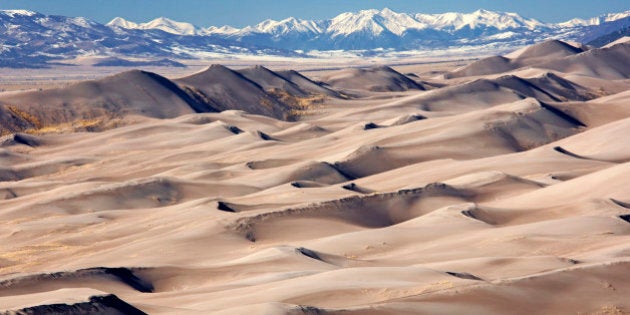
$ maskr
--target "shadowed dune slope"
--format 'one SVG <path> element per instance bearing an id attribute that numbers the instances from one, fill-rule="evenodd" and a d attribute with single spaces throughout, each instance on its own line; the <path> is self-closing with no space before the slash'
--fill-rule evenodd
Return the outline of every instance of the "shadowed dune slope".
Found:
<path id="1" fill-rule="evenodd" d="M 543 102 L 583 101 L 595 98 L 597 94 L 589 89 L 552 73 L 546 73 L 542 76 L 530 78 L 523 78 L 513 75 L 506 75 L 496 78 L 487 79 L 483 78 L 434 90 L 415 96 L 408 97 L 399 101 L 391 102 L 397 106 L 408 105 L 414 105 L 425 111 L 464 112 L 481 109 L 512 102 L 531 97 Z"/>
<path id="2" fill-rule="evenodd" d="M 241 70 L 237 72 L 220 65 L 214 65 L 199 73 L 172 81 L 154 73 L 137 70 L 128 71 L 98 80 L 83 82 L 62 88 L 0 95 L 0 134 L 26 130 L 34 130 L 53 127 L 65 123 L 74 123 L 79 126 L 87 126 L 97 129 L 113 118 L 119 118 L 129 115 L 137 115 L 155 118 L 170 118 L 192 113 L 203 113 L 230 110 L 239 110 L 284 120 L 295 119 L 294 109 L 314 101 L 321 102 L 324 97 L 342 97 L 339 93 L 318 84 L 294 71 L 286 71 L 288 79 L 261 66 Z"/>
<path id="3" fill-rule="evenodd" d="M 576 55 L 588 50 L 586 47 L 576 47 L 563 41 L 551 39 L 528 47 L 518 54 L 518 56 L 514 59 L 518 62 L 524 64 L 531 64 L 540 60 L 546 60 L 563 58 L 564 57 Z"/>
<path id="4" fill-rule="evenodd" d="M 9 315 L 34 314 L 113 314 L 144 315 L 148 314 L 134 307 L 112 294 L 106 295 L 96 295 L 87 297 L 84 302 L 68 303 L 60 303 L 30 306 L 27 307 L 14 309 L 3 313 Z"/>
<path id="5" fill-rule="evenodd" d="M 249 79 L 242 74 L 220 65 L 213 65 L 203 71 L 174 81 L 182 86 L 200 101 L 210 104 L 219 111 L 234 109 L 243 110 L 250 113 L 263 115 L 273 117 L 280 119 L 286 119 L 289 117 L 288 106 L 284 104 L 274 97 L 267 94 L 261 85 Z M 268 70 L 260 68 L 255 68 L 257 73 L 256 79 L 261 81 L 265 79 L 271 81 L 269 77 L 277 78 L 278 81 L 282 81 L 282 78 L 276 76 Z M 296 89 L 292 84 L 286 84 L 291 88 Z"/>
<path id="6" fill-rule="evenodd" d="M 492 56 L 474 62 L 460 69 L 453 71 L 449 73 L 445 74 L 446 78 L 451 78 L 475 76 L 487 75 L 491 74 L 507 72 L 516 69 L 520 67 L 519 65 L 514 63 L 509 59 L 505 57 L 501 56 Z"/>
<path id="7" fill-rule="evenodd" d="M 552 39 L 527 47 L 511 58 L 504 56 L 494 56 L 482 59 L 454 71 L 450 72 L 445 75 L 448 78 L 455 78 L 473 76 L 478 76 L 502 73 L 529 66 L 537 66 L 538 64 L 551 63 L 562 58 L 576 55 L 588 50 L 584 47 L 577 47 L 561 41 Z"/>
<path id="8" fill-rule="evenodd" d="M 304 91 L 317 95 L 325 95 L 338 98 L 342 98 L 345 97 L 338 92 L 334 90 L 328 88 L 324 86 L 320 83 L 314 81 L 294 70 L 287 70 L 283 71 L 277 71 L 276 73 L 284 78 L 300 87 Z"/>
<path id="9" fill-rule="evenodd" d="M 256 66 L 239 70 L 237 72 L 241 74 L 248 79 L 262 87 L 266 91 L 272 90 L 284 91 L 290 95 L 298 97 L 304 97 L 308 96 L 308 92 L 303 90 L 296 84 L 276 73 L 262 66 L 258 65 Z"/>
<path id="10" fill-rule="evenodd" d="M 37 128 L 82 119 L 97 118 L 101 116 L 122 116 L 130 114 L 137 114 L 150 117 L 161 118 L 168 118 L 196 112 L 205 112 L 216 111 L 210 106 L 197 102 L 170 80 L 153 73 L 143 71 L 133 70 L 94 81 L 83 82 L 62 88 L 23 93 L 0 97 L 0 118 L 5 129 L 13 130 L 27 129 L 23 127 Z"/>
<path id="11" fill-rule="evenodd" d="M 376 92 L 418 90 L 425 90 L 424 87 L 400 73 L 389 67 L 383 66 L 364 69 L 358 68 L 341 70 L 326 76 L 321 79 L 334 88 L 340 89 L 361 90 L 375 91 Z"/>
<path id="12" fill-rule="evenodd" d="M 628 61 L 630 54 L 630 43 L 622 43 L 609 48 L 593 49 L 577 55 L 570 56 L 554 61 L 548 61 L 536 65 L 536 67 L 554 70 L 562 72 L 613 80 L 626 79 L 630 78 L 630 66 Z"/>

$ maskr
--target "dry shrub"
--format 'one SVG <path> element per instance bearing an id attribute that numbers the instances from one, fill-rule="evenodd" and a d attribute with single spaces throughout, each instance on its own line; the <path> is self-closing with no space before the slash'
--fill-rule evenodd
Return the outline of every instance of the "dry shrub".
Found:
<path id="1" fill-rule="evenodd" d="M 26 122 L 35 128 L 41 128 L 42 124 L 40 120 L 35 116 L 26 111 L 19 109 L 17 106 L 11 105 L 4 106 L 13 116 Z"/>

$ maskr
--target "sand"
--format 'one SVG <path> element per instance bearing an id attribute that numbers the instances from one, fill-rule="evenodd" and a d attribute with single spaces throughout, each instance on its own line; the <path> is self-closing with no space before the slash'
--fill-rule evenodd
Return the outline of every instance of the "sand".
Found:
<path id="1" fill-rule="evenodd" d="M 426 67 L 373 67 L 302 72 L 257 66 L 235 69 L 218 66 L 172 79 L 138 71 L 38 92 L 50 97 L 49 107 L 72 108 L 56 122 L 67 122 L 82 116 L 98 117 L 107 107 L 86 106 L 84 100 L 122 100 L 115 124 L 101 124 L 99 128 L 17 129 L 0 138 L 0 287 L 0 312 L 95 312 L 115 314 L 630 314 L 630 123 L 628 66 L 628 42 L 598 50 L 552 41 L 502 57 L 475 62 L 449 79 L 439 78 Z M 0 95 L 2 105 L 16 99 L 45 103 L 35 92 Z M 124 81 L 145 88 L 140 94 Z"/>

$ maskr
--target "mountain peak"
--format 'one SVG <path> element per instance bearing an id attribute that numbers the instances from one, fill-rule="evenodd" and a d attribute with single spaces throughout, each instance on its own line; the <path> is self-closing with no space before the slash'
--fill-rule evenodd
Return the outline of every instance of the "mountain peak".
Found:
<path id="1" fill-rule="evenodd" d="M 196 35 L 198 32 L 196 27 L 189 23 L 175 21 L 165 17 L 159 17 L 148 22 L 144 23 L 137 23 L 126 20 L 120 17 L 116 17 L 108 23 L 106 25 L 110 27 L 117 27 L 127 29 L 139 29 L 146 30 L 157 29 L 169 33 L 180 35 Z"/>
<path id="2" fill-rule="evenodd" d="M 610 22 L 630 17 L 630 10 L 616 13 L 610 13 L 587 19 L 574 18 L 565 22 L 559 23 L 556 25 L 563 27 L 591 26 L 600 25 L 604 23 Z"/>
<path id="3" fill-rule="evenodd" d="M 165 17 L 159 17 L 147 23 L 140 24 L 143 29 L 158 29 L 170 33 L 180 35 L 195 35 L 197 32 L 197 28 L 193 25 L 191 23 L 175 21 Z"/>
<path id="4" fill-rule="evenodd" d="M 268 19 L 260 23 L 253 27 L 247 27 L 243 29 L 244 33 L 254 32 L 255 33 L 267 33 L 276 36 L 295 32 L 296 33 L 306 33 L 317 34 L 322 33 L 322 26 L 315 21 L 298 19 L 294 17 L 289 17 L 279 21 Z"/>
<path id="5" fill-rule="evenodd" d="M 17 16 L 31 16 L 38 15 L 38 13 L 33 11 L 20 9 L 21 10 L 0 10 L 0 14 L 1 14 L 12 17 L 13 18 Z"/>
<path id="6" fill-rule="evenodd" d="M 382 14 L 396 14 L 398 13 L 394 11 L 386 7 L 384 8 L 379 12 Z"/>
<path id="7" fill-rule="evenodd" d="M 380 11 L 376 9 L 366 9 L 364 10 L 360 10 L 359 13 L 361 15 L 375 15 L 380 13 L 382 11 Z"/>
<path id="8" fill-rule="evenodd" d="M 133 29 L 138 28 L 138 24 L 134 22 L 129 21 L 121 17 L 116 17 L 106 24 L 106 26 L 115 27 L 117 27 L 129 29 Z"/>
<path id="9" fill-rule="evenodd" d="M 236 33 L 241 30 L 239 29 L 228 25 L 224 25 L 220 27 L 215 26 L 211 26 L 205 29 L 203 33 L 210 34 L 215 34 L 228 35 Z"/>

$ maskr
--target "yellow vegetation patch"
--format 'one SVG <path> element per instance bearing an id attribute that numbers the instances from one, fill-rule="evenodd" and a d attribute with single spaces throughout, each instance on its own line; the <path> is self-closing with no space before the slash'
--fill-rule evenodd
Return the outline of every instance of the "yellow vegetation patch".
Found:
<path id="1" fill-rule="evenodd" d="M 288 119 L 297 119 L 312 114 L 315 110 L 320 108 L 322 106 L 316 106 L 323 104 L 326 98 L 326 95 L 320 94 L 313 94 L 307 97 L 298 97 L 294 96 L 283 90 L 278 89 L 274 88 L 267 91 L 270 94 L 278 99 L 285 104 L 289 105 L 290 109 L 288 115 Z"/>
<path id="2" fill-rule="evenodd" d="M 35 116 L 31 114 L 26 111 L 20 109 L 16 106 L 10 105 L 6 105 L 8 106 L 5 106 L 14 116 L 25 121 L 36 128 L 41 128 L 42 124 L 40 120 Z"/>
<path id="3" fill-rule="evenodd" d="M 25 130 L 24 132 L 30 134 L 42 134 L 55 133 L 70 132 L 80 130 L 87 130 L 101 126 L 104 122 L 104 118 L 96 118 L 92 119 L 85 119 L 77 120 L 72 122 L 56 124 L 48 125 L 43 126 L 39 128 L 34 128 Z"/>

